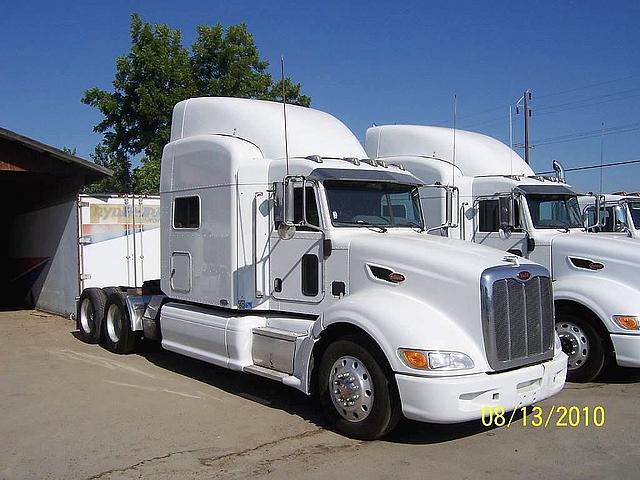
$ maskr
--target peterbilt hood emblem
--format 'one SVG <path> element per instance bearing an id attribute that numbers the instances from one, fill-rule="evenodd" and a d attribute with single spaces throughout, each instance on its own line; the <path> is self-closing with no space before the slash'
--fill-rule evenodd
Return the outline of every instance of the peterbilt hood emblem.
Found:
<path id="1" fill-rule="evenodd" d="M 525 281 L 529 280 L 531 277 L 531 273 L 527 271 L 520 271 L 517 275 L 518 279 Z"/>

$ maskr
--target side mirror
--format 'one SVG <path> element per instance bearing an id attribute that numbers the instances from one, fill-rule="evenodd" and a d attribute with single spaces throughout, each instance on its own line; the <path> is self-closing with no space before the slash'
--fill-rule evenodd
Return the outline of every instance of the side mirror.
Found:
<path id="1" fill-rule="evenodd" d="M 510 196 L 502 196 L 498 197 L 499 205 L 499 226 L 501 230 L 509 231 L 515 226 L 515 222 L 514 201 L 513 196 L 509 195 Z"/>
<path id="2" fill-rule="evenodd" d="M 302 195 L 302 207 L 303 217 L 300 222 L 296 223 L 295 218 L 296 205 L 295 204 L 295 192 L 296 186 L 301 186 L 303 191 L 304 191 L 306 184 L 306 179 L 304 176 L 294 175 L 288 175 L 283 178 L 282 201 L 282 211 L 281 220 L 284 225 L 288 227 L 300 226 L 306 224 L 306 218 L 304 214 L 306 207 L 306 195 Z"/>
<path id="3" fill-rule="evenodd" d="M 445 224 L 450 226 L 453 222 L 453 207 L 454 201 L 453 194 L 453 190 L 448 187 L 445 191 Z"/>
<path id="4" fill-rule="evenodd" d="M 284 213 L 283 218 L 283 223 L 288 226 L 294 226 L 295 214 L 295 203 L 294 182 L 292 176 L 284 179 L 283 204 L 283 209 Z"/>
<path id="5" fill-rule="evenodd" d="M 428 233 L 445 228 L 456 228 L 460 219 L 459 208 L 459 191 L 458 187 L 452 186 L 446 186 L 436 183 L 435 184 L 423 185 L 424 188 L 430 187 L 444 190 L 445 210 L 445 219 L 443 224 L 428 228 L 425 233 Z M 454 210 L 457 213 L 454 220 Z M 437 197 L 441 198 L 440 195 Z"/>
<path id="6" fill-rule="evenodd" d="M 595 204 L 593 210 L 589 207 L 585 209 L 585 213 L 583 219 L 585 225 L 585 229 L 588 230 L 593 229 L 597 227 L 602 226 L 602 219 L 603 197 L 602 195 L 594 194 L 595 200 Z M 589 215 L 592 210 L 593 212 L 593 224 L 589 223 L 590 219 L 590 215 Z"/>
<path id="7" fill-rule="evenodd" d="M 615 225 L 615 232 L 626 232 L 629 230 L 628 229 L 627 225 L 623 222 L 619 220 L 616 220 Z"/>

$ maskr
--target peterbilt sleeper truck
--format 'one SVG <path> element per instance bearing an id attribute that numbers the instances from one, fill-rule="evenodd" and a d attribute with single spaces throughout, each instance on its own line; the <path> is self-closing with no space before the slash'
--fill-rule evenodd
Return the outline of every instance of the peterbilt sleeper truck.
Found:
<path id="1" fill-rule="evenodd" d="M 621 366 L 640 367 L 640 291 L 637 280 L 640 258 L 637 241 L 625 236 L 610 237 L 586 233 L 576 193 L 564 180 L 564 172 L 559 162 L 554 162 L 555 177 L 537 176 L 517 153 L 496 139 L 478 133 L 439 127 L 408 125 L 391 125 L 369 128 L 366 135 L 366 150 L 369 156 L 387 162 L 399 162 L 429 186 L 421 188 L 421 199 L 426 218 L 431 220 L 429 232 L 497 248 L 542 264 L 548 268 L 553 278 L 556 325 L 563 349 L 568 355 L 568 379 L 572 381 L 591 381 L 602 372 L 608 360 L 612 358 Z"/>
<path id="2" fill-rule="evenodd" d="M 626 236 L 631 238 L 640 239 L 640 196 L 634 195 L 606 194 L 599 196 L 600 206 L 596 203 L 597 195 L 584 195 L 578 198 L 579 204 L 582 210 L 582 214 L 589 226 L 588 231 L 595 233 L 600 233 L 605 235 Z"/>
<path id="3" fill-rule="evenodd" d="M 425 234 L 418 189 L 422 182 L 401 167 L 369 159 L 353 134 L 336 118 L 317 110 L 286 105 L 271 102 L 226 98 L 195 98 L 178 103 L 174 109 L 170 141 L 163 151 L 161 175 L 161 282 L 148 282 L 140 289 L 117 287 L 83 290 L 78 305 L 78 327 L 84 340 L 104 343 L 113 353 L 132 353 L 139 338 L 159 340 L 165 349 L 227 368 L 266 377 L 318 397 L 328 419 L 343 435 L 372 440 L 391 430 L 401 416 L 428 422 L 452 423 L 480 418 L 483 407 L 502 406 L 509 410 L 532 404 L 559 392 L 565 383 L 567 359 L 554 332 L 551 281 L 546 268 L 500 251 Z"/>

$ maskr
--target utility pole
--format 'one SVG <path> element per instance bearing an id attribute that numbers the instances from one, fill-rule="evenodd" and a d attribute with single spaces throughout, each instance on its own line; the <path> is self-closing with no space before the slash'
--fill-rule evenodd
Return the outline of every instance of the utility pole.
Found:
<path id="1" fill-rule="evenodd" d="M 524 117 L 524 148 L 525 160 L 527 164 L 530 164 L 530 151 L 531 147 L 529 144 L 529 118 L 532 114 L 532 111 L 530 107 L 528 102 L 532 99 L 532 94 L 528 88 L 516 104 L 516 114 L 520 114 L 520 105 L 522 102 Z"/>

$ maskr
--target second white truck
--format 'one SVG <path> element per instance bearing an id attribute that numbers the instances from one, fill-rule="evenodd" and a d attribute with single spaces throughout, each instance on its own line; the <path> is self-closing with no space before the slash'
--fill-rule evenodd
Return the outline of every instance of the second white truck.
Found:
<path id="1" fill-rule="evenodd" d="M 568 378 L 573 381 L 589 381 L 595 379 L 603 370 L 611 357 L 621 366 L 640 367 L 640 291 L 637 280 L 640 263 L 640 251 L 636 240 L 623 236 L 605 236 L 586 233 L 576 192 L 565 183 L 563 169 L 556 161 L 557 178 L 537 176 L 518 154 L 498 140 L 478 133 L 441 127 L 410 125 L 390 125 L 369 128 L 366 135 L 366 150 L 369 156 L 387 162 L 401 162 L 410 171 L 430 186 L 421 188 L 421 199 L 432 233 L 492 247 L 538 262 L 550 270 L 553 281 L 557 331 L 564 351 L 568 354 Z"/>
<path id="2" fill-rule="evenodd" d="M 589 195 L 579 197 L 579 203 L 582 210 L 583 218 L 587 219 L 587 224 L 592 226 L 588 230 L 594 233 L 598 233 L 621 236 L 626 236 L 636 239 L 640 239 L 640 197 L 635 195 L 606 194 L 601 196 L 600 205 L 596 205 L 595 196 Z M 597 210 L 600 214 L 595 214 Z"/>
<path id="3" fill-rule="evenodd" d="M 161 182 L 161 281 L 145 283 L 141 288 L 90 288 L 83 291 L 78 303 L 78 326 L 84 340 L 103 343 L 114 353 L 130 353 L 140 338 L 160 340 L 164 348 L 229 369 L 264 376 L 310 394 L 318 395 L 327 418 L 342 434 L 365 439 L 377 438 L 391 430 L 401 416 L 428 422 L 452 423 L 480 418 L 484 409 L 502 407 L 510 411 L 557 394 L 565 383 L 567 358 L 554 331 L 551 280 L 546 268 L 500 251 L 425 234 L 418 188 L 422 182 L 401 167 L 369 159 L 355 137 L 342 123 L 324 112 L 300 107 L 286 106 L 288 133 L 284 127 L 283 104 L 227 98 L 198 98 L 180 102 L 174 109 L 170 143 L 163 150 Z"/>

